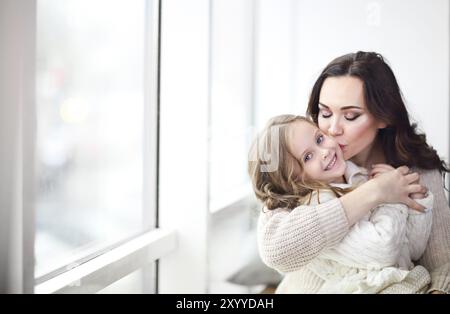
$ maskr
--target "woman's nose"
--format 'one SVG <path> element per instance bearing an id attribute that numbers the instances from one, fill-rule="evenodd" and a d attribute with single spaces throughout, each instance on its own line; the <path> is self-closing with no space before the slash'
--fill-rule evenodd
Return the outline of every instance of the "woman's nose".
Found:
<path id="1" fill-rule="evenodd" d="M 342 134 L 343 132 L 343 130 L 340 125 L 338 120 L 333 120 L 335 121 L 332 121 L 329 127 L 328 134 L 332 136 L 337 136 Z"/>

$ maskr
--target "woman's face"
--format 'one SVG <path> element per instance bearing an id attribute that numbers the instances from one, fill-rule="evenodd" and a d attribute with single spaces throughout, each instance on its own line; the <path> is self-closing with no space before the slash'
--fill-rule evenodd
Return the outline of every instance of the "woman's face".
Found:
<path id="1" fill-rule="evenodd" d="M 376 120 L 369 112 L 365 104 L 363 83 L 359 78 L 348 76 L 341 76 L 337 77 L 330 77 L 325 80 L 322 86 L 319 98 L 319 107 L 318 124 L 321 130 L 329 135 L 333 136 L 341 148 L 343 152 L 345 160 L 355 157 L 367 158 L 379 128 L 384 128 L 385 124 Z"/>

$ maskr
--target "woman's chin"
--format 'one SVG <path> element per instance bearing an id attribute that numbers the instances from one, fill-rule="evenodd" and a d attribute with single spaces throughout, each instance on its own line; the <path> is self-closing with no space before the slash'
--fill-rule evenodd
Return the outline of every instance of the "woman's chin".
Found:
<path id="1" fill-rule="evenodd" d="M 342 150 L 342 155 L 344 160 L 346 161 L 349 160 L 354 157 L 354 153 L 353 155 L 351 151 L 347 151 L 349 150 L 347 149 L 343 151 Z"/>

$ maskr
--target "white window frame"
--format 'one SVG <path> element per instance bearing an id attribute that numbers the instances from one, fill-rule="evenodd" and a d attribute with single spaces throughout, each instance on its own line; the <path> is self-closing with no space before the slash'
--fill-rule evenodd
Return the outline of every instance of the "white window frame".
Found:
<path id="1" fill-rule="evenodd" d="M 78 266 L 40 284 L 35 287 L 35 294 L 64 293 L 95 293 L 103 289 L 131 273 L 164 256 L 172 251 L 176 246 L 176 232 L 158 229 L 142 235 L 85 263 Z"/>
<path id="2" fill-rule="evenodd" d="M 99 291 L 136 270 L 158 260 L 177 248 L 177 235 L 174 230 L 157 228 L 140 235 L 86 261 L 73 261 L 70 269 L 49 279 L 36 281 L 34 273 L 35 201 L 35 180 L 34 170 L 36 122 L 35 76 L 37 0 L 1 0 L 0 5 L 0 44 L 0 65 L 7 70 L 0 73 L 0 99 L 2 104 L 0 112 L 0 141 L 1 147 L 9 147 L 0 157 L 0 168 L 3 178 L 0 182 L 1 190 L 0 198 L 5 207 L 1 208 L 0 215 L 1 240 L 0 245 L 0 293 L 91 293 Z M 159 32 L 160 0 L 147 0 L 146 22 L 145 81 L 144 99 L 145 103 L 144 126 L 144 173 L 143 190 L 148 192 L 143 195 L 144 222 L 142 227 L 147 230 L 158 226 L 157 215 L 158 161 L 156 153 L 158 144 L 158 123 L 148 123 L 158 120 L 159 100 Z M 144 215 L 149 212 L 156 213 L 156 217 L 152 215 Z"/>
<path id="3" fill-rule="evenodd" d="M 210 0 L 172 0 L 162 2 L 161 29 L 162 33 L 161 52 L 161 81 L 160 147 L 159 216 L 159 226 L 163 228 L 176 229 L 178 234 L 177 249 L 159 261 L 158 283 L 158 293 L 207 293 L 208 277 L 208 258 L 207 254 L 209 219 L 207 186 L 208 182 L 208 113 L 209 73 L 209 39 L 210 33 L 209 18 Z M 195 187 L 190 181 L 195 177 Z"/>

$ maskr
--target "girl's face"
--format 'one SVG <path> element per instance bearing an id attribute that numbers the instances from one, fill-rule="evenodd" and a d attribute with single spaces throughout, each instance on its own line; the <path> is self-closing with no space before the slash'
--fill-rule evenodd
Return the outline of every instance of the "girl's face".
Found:
<path id="1" fill-rule="evenodd" d="M 379 128 L 385 127 L 385 124 L 376 120 L 369 112 L 365 103 L 363 83 L 359 78 L 348 76 L 340 76 L 338 77 L 330 77 L 325 80 L 322 86 L 319 99 L 319 107 L 318 124 L 321 130 L 334 138 L 342 149 L 345 160 L 351 159 L 357 155 L 363 159 L 367 159 L 377 134 Z"/>
<path id="2" fill-rule="evenodd" d="M 304 121 L 297 121 L 290 126 L 289 133 L 289 142 L 290 148 L 293 154 L 301 163 L 303 167 L 303 175 L 307 178 L 327 183 L 333 182 L 343 176 L 346 168 L 345 162 L 342 151 L 336 141 L 331 137 L 325 135 L 320 129 L 309 123 Z"/>

